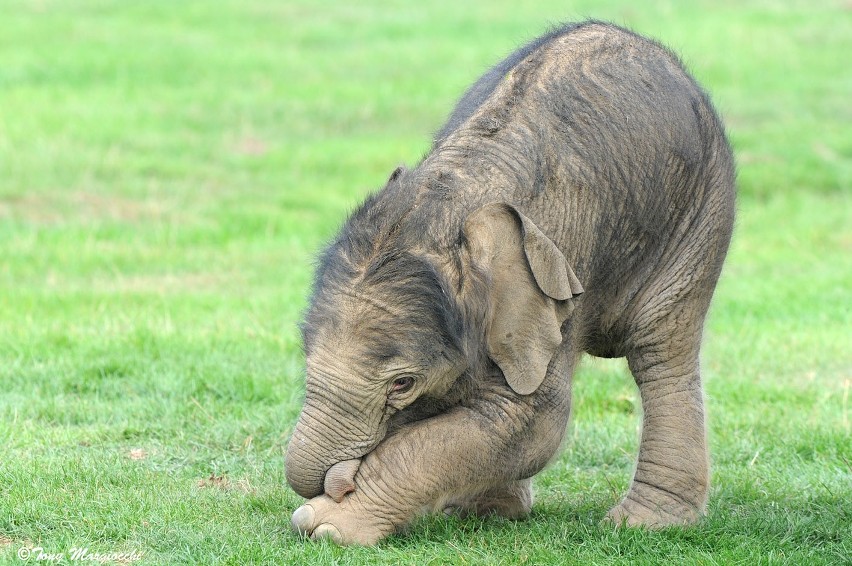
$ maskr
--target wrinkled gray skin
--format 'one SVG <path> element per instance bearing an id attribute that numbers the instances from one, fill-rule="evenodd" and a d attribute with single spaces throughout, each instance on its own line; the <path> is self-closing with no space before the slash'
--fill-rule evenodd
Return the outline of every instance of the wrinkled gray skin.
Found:
<path id="1" fill-rule="evenodd" d="M 581 354 L 626 358 L 641 395 L 644 417 L 637 467 L 628 493 L 607 515 L 619 524 L 655 527 L 694 523 L 704 511 L 708 492 L 708 462 L 699 360 L 702 326 L 729 242 L 734 216 L 734 170 L 730 147 L 708 99 L 670 52 L 654 43 L 612 25 L 591 22 L 563 27 L 525 47 L 494 68 L 466 93 L 424 160 L 412 171 L 396 170 L 386 186 L 354 213 L 322 257 L 304 327 L 307 375 L 305 405 L 287 450 L 286 471 L 291 488 L 309 500 L 292 515 L 293 528 L 313 538 L 327 536 L 341 543 L 372 544 L 428 511 L 525 516 L 532 505 L 531 479 L 554 456 L 562 440 L 570 410 L 572 372 Z"/>

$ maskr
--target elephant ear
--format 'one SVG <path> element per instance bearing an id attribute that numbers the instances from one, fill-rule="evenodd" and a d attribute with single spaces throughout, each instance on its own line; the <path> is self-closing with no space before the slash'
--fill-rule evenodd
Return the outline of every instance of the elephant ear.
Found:
<path id="1" fill-rule="evenodd" d="M 471 214 L 465 222 L 464 233 L 473 260 L 489 274 L 490 283 L 489 294 L 491 309 L 486 331 L 486 344 L 489 356 L 499 366 L 511 388 L 518 394 L 525 395 L 533 393 L 543 381 L 550 361 L 561 343 L 561 325 L 570 310 L 558 308 L 559 304 L 584 291 L 561 251 L 533 222 L 509 204 L 494 203 L 484 206 Z"/>

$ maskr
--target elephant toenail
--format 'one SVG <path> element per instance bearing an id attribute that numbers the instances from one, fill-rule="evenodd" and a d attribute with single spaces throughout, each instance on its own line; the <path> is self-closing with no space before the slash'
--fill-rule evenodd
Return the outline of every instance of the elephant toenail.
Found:
<path id="1" fill-rule="evenodd" d="M 291 525 L 293 530 L 304 536 L 308 535 L 315 519 L 315 514 L 313 508 L 309 505 L 303 505 L 294 512 L 291 519 Z"/>
<path id="2" fill-rule="evenodd" d="M 320 525 L 316 528 L 311 536 L 312 539 L 328 538 L 338 544 L 342 544 L 342 535 L 336 527 L 327 523 L 325 523 Z"/>

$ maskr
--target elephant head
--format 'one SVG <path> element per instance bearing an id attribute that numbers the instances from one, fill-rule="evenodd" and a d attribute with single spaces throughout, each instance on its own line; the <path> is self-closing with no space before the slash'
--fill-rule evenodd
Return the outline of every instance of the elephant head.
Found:
<path id="1" fill-rule="evenodd" d="M 289 485 L 307 499 L 323 493 L 325 475 L 336 463 L 363 457 L 383 440 L 394 421 L 424 405 L 438 407 L 441 400 L 460 398 L 476 389 L 476 377 L 491 361 L 499 367 L 514 393 L 528 395 L 537 389 L 561 340 L 560 326 L 571 311 L 569 299 L 583 290 L 561 252 L 536 225 L 510 205 L 489 204 L 470 214 L 445 247 L 426 246 L 424 234 L 416 231 L 387 205 L 383 214 L 366 218 L 363 210 L 355 213 L 322 258 L 303 329 L 306 358 L 306 387 L 304 407 L 287 449 L 286 472 Z"/>

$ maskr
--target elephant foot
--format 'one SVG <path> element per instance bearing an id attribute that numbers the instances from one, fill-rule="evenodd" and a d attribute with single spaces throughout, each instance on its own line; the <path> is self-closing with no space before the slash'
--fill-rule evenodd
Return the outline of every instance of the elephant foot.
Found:
<path id="1" fill-rule="evenodd" d="M 346 497 L 340 504 L 326 494 L 312 499 L 297 509 L 292 515 L 291 524 L 293 530 L 303 536 L 313 539 L 327 538 L 341 545 L 373 545 L 395 530 L 392 523 L 370 515 L 356 505 L 352 497 Z"/>
<path id="2" fill-rule="evenodd" d="M 445 513 L 466 517 L 472 515 L 481 516 L 496 515 L 515 520 L 527 517 L 530 513 L 534 498 L 530 478 L 494 487 L 483 493 L 469 498 L 449 503 L 444 509 Z"/>
<path id="3" fill-rule="evenodd" d="M 641 527 L 656 529 L 672 526 L 682 526 L 696 524 L 703 514 L 702 508 L 688 503 L 673 494 L 642 484 L 641 487 L 634 486 L 623 500 L 607 513 L 606 519 L 620 526 Z"/>

